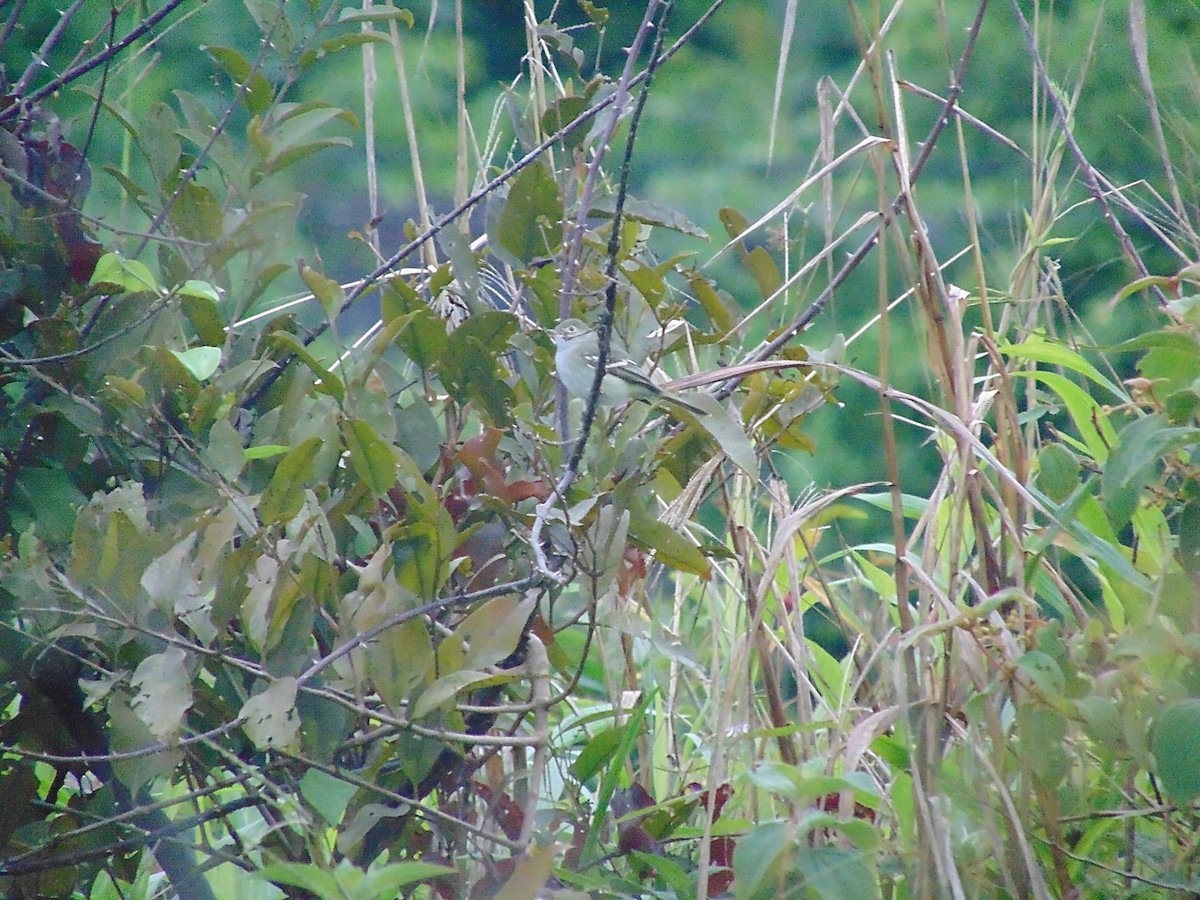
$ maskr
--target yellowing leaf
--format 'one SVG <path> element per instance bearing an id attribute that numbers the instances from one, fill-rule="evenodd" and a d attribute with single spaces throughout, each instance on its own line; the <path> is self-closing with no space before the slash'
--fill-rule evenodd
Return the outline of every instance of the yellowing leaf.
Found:
<path id="1" fill-rule="evenodd" d="M 424 682 L 433 665 L 434 653 L 428 631 L 423 622 L 417 619 L 411 619 L 396 627 L 387 629 L 368 645 L 366 656 L 368 674 L 377 693 L 391 709 L 398 710 L 414 688 Z"/>
<path id="2" fill-rule="evenodd" d="M 173 646 L 163 652 L 147 657 L 140 663 L 131 680 L 132 687 L 140 689 L 130 703 L 138 717 L 142 720 L 159 741 L 167 741 L 174 738 L 180 730 L 183 718 L 193 701 L 190 677 L 186 667 L 186 653 L 180 648 Z"/>
<path id="3" fill-rule="evenodd" d="M 461 691 L 474 684 L 490 680 L 492 676 L 484 672 L 463 669 L 444 676 L 433 683 L 420 697 L 413 708 L 412 715 L 413 719 L 419 719 L 454 697 Z"/>
<path id="4" fill-rule="evenodd" d="M 630 520 L 629 533 L 631 540 L 652 551 L 658 561 L 673 568 L 694 574 L 707 579 L 712 574 L 709 561 L 697 545 L 666 524 L 645 514 L 638 514 L 635 510 Z"/>
<path id="5" fill-rule="evenodd" d="M 240 717 L 244 718 L 243 729 L 259 749 L 264 750 L 275 748 L 292 748 L 296 745 L 300 721 L 295 705 L 297 679 L 289 676 L 274 681 L 264 690 L 248 699 L 241 709 Z"/>
<path id="6" fill-rule="evenodd" d="M 476 610 L 456 628 L 454 634 L 463 641 L 465 652 L 463 667 L 482 668 L 499 662 L 514 652 L 517 646 L 537 598 L 532 592 L 523 598 L 517 594 L 506 595 L 492 599 Z"/>

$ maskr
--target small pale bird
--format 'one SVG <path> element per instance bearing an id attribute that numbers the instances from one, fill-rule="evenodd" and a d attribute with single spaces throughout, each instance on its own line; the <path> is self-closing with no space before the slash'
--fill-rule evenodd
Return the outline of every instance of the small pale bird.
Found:
<path id="1" fill-rule="evenodd" d="M 623 343 L 617 335 L 613 334 L 610 343 L 605 376 L 602 381 L 597 402 L 599 406 L 612 407 L 634 399 L 649 403 L 664 403 L 681 408 L 696 416 L 706 416 L 706 411 L 678 395 L 662 389 L 629 355 Z M 559 323 L 551 332 L 556 348 L 555 362 L 558 377 L 570 394 L 585 398 L 590 394 L 599 353 L 598 333 L 579 319 L 571 318 Z"/>

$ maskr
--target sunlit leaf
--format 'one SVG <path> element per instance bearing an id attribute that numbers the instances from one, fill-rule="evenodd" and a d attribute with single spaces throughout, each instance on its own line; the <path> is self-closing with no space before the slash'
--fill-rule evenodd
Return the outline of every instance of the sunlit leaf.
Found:
<path id="1" fill-rule="evenodd" d="M 161 290 L 154 276 L 146 265 L 136 260 L 127 260 L 118 253 L 109 253 L 102 256 L 97 263 L 89 283 L 93 285 L 116 285 L 130 292 L 149 291 L 157 293 Z"/>
<path id="2" fill-rule="evenodd" d="M 260 750 L 276 749 L 294 749 L 301 721 L 295 707 L 297 680 L 292 677 L 284 677 L 271 682 L 265 689 L 249 698 L 242 707 L 239 716 L 244 719 L 242 728 Z"/>
<path id="3" fill-rule="evenodd" d="M 207 346 L 193 348 L 185 351 L 171 351 L 184 367 L 199 381 L 203 381 L 215 374 L 220 363 L 222 355 L 220 348 Z"/>
<path id="4" fill-rule="evenodd" d="M 139 665 L 131 679 L 131 685 L 139 690 L 130 703 L 138 716 L 158 739 L 165 741 L 177 735 L 182 725 L 183 718 L 193 702 L 191 680 L 186 666 L 187 656 L 182 648 L 171 646 L 161 653 L 146 657 Z"/>

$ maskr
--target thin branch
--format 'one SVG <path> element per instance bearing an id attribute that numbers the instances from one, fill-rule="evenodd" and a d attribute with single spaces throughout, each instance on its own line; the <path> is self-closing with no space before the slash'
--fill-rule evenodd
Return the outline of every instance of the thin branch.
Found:
<path id="1" fill-rule="evenodd" d="M 61 12 L 58 21 L 46 37 L 39 48 L 32 55 L 32 59 L 13 88 L 13 94 L 19 96 L 26 91 L 38 70 L 48 66 L 47 59 L 60 40 L 73 19 L 83 6 L 86 0 L 75 0 L 72 6 Z"/>
<path id="2" fill-rule="evenodd" d="M 1073 133 L 1068 113 L 1060 95 L 1049 76 L 1037 46 L 1037 41 L 1029 24 L 1021 10 L 1018 0 L 1009 0 L 1012 10 L 1026 40 L 1027 51 L 1033 63 L 1038 80 L 1053 109 L 1056 121 L 1061 131 L 1062 137 L 1075 161 L 1085 184 L 1100 210 L 1102 218 L 1116 238 L 1126 258 L 1141 277 L 1148 277 L 1150 273 L 1128 234 L 1114 214 L 1097 172 L 1084 153 Z M 1169 300 L 1159 287 L 1153 286 L 1149 289 L 1163 311 L 1179 324 L 1180 318 L 1169 309 Z"/>
<path id="3" fill-rule="evenodd" d="M 153 30 L 155 26 L 187 0 L 169 0 L 164 6 L 141 22 L 119 41 L 108 46 L 91 58 L 72 68 L 62 75 L 32 93 L 0 111 L 0 123 L 8 121 L 31 110 L 42 100 L 58 92 L 61 88 L 108 61 L 145 34 Z"/>
<path id="4" fill-rule="evenodd" d="M 257 805 L 259 798 L 251 796 L 237 799 L 184 819 L 176 820 L 168 826 L 145 832 L 121 840 L 78 852 L 48 859 L 32 858 L 41 853 L 40 849 L 0 863 L 0 876 L 15 876 L 73 866 L 93 860 L 115 856 L 125 850 L 149 847 L 165 840 L 178 840 L 178 835 L 204 823 L 226 817 L 235 811 Z"/>
<path id="5" fill-rule="evenodd" d="M 773 356 L 814 320 L 824 309 L 835 292 L 870 254 L 903 205 L 903 194 L 898 194 L 873 231 L 850 256 L 808 308 L 775 338 L 748 353 L 744 361 L 751 362 L 765 360 Z M 909 177 L 910 182 L 915 183 L 931 155 L 939 137 L 951 119 L 951 112 L 958 102 L 966 72 L 981 28 L 988 0 L 980 0 L 975 18 L 967 33 L 967 41 L 960 58 L 942 110 L 921 146 L 921 150 L 914 162 Z M 718 399 L 730 396 L 737 384 L 737 380 L 731 380 L 717 393 Z"/>
<path id="6" fill-rule="evenodd" d="M 606 292 L 605 303 L 597 324 L 598 352 L 590 391 L 586 400 L 578 437 L 562 473 L 549 499 L 538 505 L 530 536 L 538 571 L 561 583 L 564 579 L 560 572 L 550 568 L 542 547 L 541 533 L 551 512 L 560 501 L 565 503 L 566 493 L 576 476 L 584 454 L 598 404 L 601 384 L 606 372 L 611 340 L 611 332 L 616 303 L 616 270 L 620 244 L 625 200 L 638 124 L 643 112 L 665 32 L 665 21 L 671 9 L 671 0 L 664 0 L 662 18 L 651 57 L 631 119 L 610 228 L 605 271 Z M 597 175 L 603 153 L 598 151 L 589 172 L 571 246 L 565 259 L 560 300 L 560 314 L 569 311 L 574 274 L 582 244 L 586 212 L 590 205 L 588 187 Z M 619 106 L 599 143 L 604 148 L 611 141 L 619 116 Z M 657 4 L 652 0 L 647 9 L 635 47 L 640 47 L 640 35 L 651 27 L 652 14 Z M 621 81 L 624 88 L 633 82 L 632 66 L 634 57 L 632 49 Z M 616 95 L 623 95 L 620 86 Z"/>
<path id="7" fill-rule="evenodd" d="M 595 118 L 613 102 L 616 94 L 610 94 L 540 143 L 517 161 L 473 193 L 434 224 L 430 230 L 413 239 L 363 278 L 355 289 L 348 293 L 338 312 L 343 313 L 384 276 L 441 232 L 468 212 L 477 204 L 534 162 L 547 150 Z M 710 7 L 651 64 L 658 66 L 674 56 L 725 4 L 726 0 L 714 0 Z M 247 398 L 247 405 L 253 406 L 266 392 L 283 371 L 296 358 L 292 356 L 283 361 L 278 372 L 273 374 Z M 329 326 L 327 321 L 320 324 L 304 341 L 306 346 L 316 340 Z M 631 85 L 638 84 L 648 75 L 644 70 L 632 79 Z"/>

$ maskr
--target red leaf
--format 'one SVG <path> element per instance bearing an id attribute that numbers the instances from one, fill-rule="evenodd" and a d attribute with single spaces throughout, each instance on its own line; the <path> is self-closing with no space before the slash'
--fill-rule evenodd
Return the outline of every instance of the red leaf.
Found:
<path id="1" fill-rule="evenodd" d="M 506 792 L 495 792 L 486 784 L 476 781 L 471 783 L 480 796 L 489 804 L 490 812 L 500 825 L 506 836 L 511 840 L 518 840 L 521 835 L 525 819 L 523 810 Z"/>

